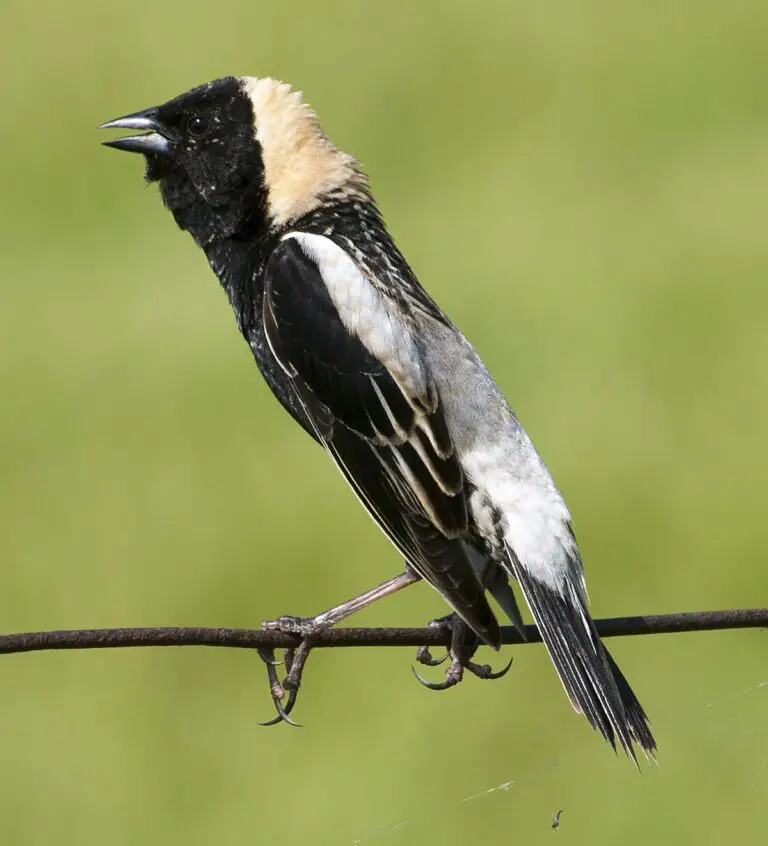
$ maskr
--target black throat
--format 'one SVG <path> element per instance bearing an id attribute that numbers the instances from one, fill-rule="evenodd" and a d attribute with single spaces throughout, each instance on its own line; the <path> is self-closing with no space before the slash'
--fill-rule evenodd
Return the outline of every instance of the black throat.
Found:
<path id="1" fill-rule="evenodd" d="M 202 247 L 214 272 L 227 295 L 234 312 L 238 327 L 247 341 L 251 343 L 255 333 L 261 332 L 262 326 L 262 313 L 264 289 L 264 271 L 268 260 L 279 239 L 275 237 L 255 236 L 245 240 L 231 238 L 217 239 Z"/>
<path id="2" fill-rule="evenodd" d="M 166 171 L 161 180 L 161 192 L 164 203 L 171 212 L 178 226 L 191 234 L 198 246 L 207 251 L 214 242 L 230 241 L 249 242 L 268 230 L 268 220 L 263 168 L 260 155 L 251 159 L 259 163 L 246 172 L 234 170 L 216 178 L 215 191 L 212 185 L 203 197 L 199 186 L 186 173 L 178 174 Z M 206 174 L 199 176 L 197 182 L 214 181 Z M 148 161 L 148 178 L 151 178 L 151 163 Z"/>

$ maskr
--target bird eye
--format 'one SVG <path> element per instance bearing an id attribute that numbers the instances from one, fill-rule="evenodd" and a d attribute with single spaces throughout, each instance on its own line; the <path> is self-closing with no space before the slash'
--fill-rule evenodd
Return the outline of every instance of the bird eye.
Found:
<path id="1" fill-rule="evenodd" d="M 188 119 L 186 126 L 189 135 L 197 139 L 201 138 L 207 134 L 210 128 L 210 123 L 206 118 L 199 116 L 193 116 Z"/>

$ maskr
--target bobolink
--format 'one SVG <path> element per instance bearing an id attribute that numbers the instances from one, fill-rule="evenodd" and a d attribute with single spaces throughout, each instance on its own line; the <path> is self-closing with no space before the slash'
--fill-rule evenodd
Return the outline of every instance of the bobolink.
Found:
<path id="1" fill-rule="evenodd" d="M 656 746 L 639 702 L 600 640 L 588 611 L 582 563 L 567 507 L 537 451 L 470 343 L 422 288 L 388 231 L 357 161 L 330 142 L 310 107 L 287 85 L 268 78 L 228 77 L 202 85 L 161 105 L 103 124 L 147 133 L 105 142 L 112 147 L 144 154 L 148 181 L 158 182 L 165 205 L 203 251 L 228 296 L 240 328 L 269 387 L 290 415 L 325 449 L 367 510 L 406 560 L 406 573 L 312 620 L 281 619 L 279 624 L 305 634 L 336 622 L 374 600 L 421 578 L 438 590 L 459 617 L 444 688 L 459 680 L 465 667 L 478 671 L 466 646 L 466 626 L 485 644 L 499 648 L 500 629 L 486 597 L 487 590 L 524 635 L 509 577 L 519 586 L 574 708 L 615 747 L 617 743 L 634 758 L 634 741 L 651 756 Z"/>

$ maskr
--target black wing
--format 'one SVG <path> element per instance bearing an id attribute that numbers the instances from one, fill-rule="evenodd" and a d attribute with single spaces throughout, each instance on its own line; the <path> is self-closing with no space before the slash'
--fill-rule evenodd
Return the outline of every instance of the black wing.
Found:
<path id="1" fill-rule="evenodd" d="M 264 324 L 271 351 L 289 378 L 319 438 L 367 510 L 417 573 L 436 588 L 486 643 L 499 646 L 499 629 L 461 539 L 467 532 L 467 505 L 463 474 L 450 437 L 436 389 L 408 331 L 381 296 L 342 249 L 319 235 L 307 247 L 297 236 L 285 238 L 271 256 L 265 271 Z M 323 249 L 323 255 L 312 254 L 313 243 Z"/>

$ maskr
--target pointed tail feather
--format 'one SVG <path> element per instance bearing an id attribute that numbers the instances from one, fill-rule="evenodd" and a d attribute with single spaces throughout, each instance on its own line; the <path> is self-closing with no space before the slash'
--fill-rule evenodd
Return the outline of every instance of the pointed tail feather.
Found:
<path id="1" fill-rule="evenodd" d="M 651 759 L 656 746 L 645 714 L 626 680 L 603 646 L 588 612 L 576 590 L 570 591 L 567 596 L 531 575 L 521 564 L 514 552 L 507 547 L 512 574 L 518 582 L 561 681 L 574 708 L 585 716 L 591 725 L 616 749 L 617 744 L 637 763 L 633 742 L 637 742 Z"/>
<path id="2" fill-rule="evenodd" d="M 645 712 L 622 672 L 605 646 L 603 648 L 616 682 L 633 739 L 641 746 L 650 761 L 655 762 L 656 743 L 651 731 L 648 718 Z"/>

